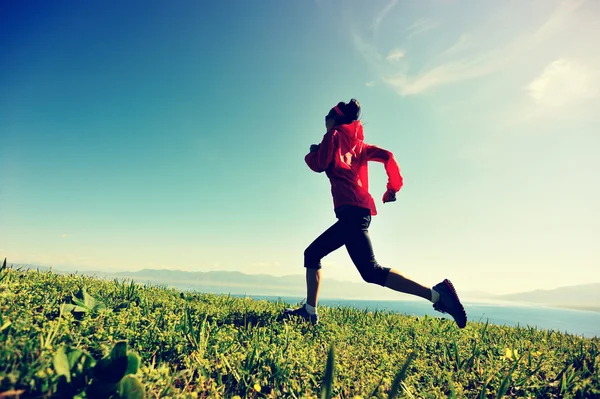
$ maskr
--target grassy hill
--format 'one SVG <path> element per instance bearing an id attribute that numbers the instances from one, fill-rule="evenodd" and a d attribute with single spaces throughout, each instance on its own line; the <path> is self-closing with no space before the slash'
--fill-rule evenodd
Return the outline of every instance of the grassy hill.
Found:
<path id="1" fill-rule="evenodd" d="M 187 291 L 191 290 L 209 293 L 223 293 L 235 295 L 254 295 L 284 297 L 303 297 L 306 293 L 304 274 L 277 276 L 261 274 L 248 274 L 232 271 L 222 271 L 192 272 L 176 270 L 144 269 L 139 271 L 107 272 L 102 272 L 90 270 L 78 270 L 77 273 L 86 275 L 112 279 L 129 279 L 140 283 L 159 284 L 176 288 Z M 320 298 L 370 299 L 391 300 L 398 298 L 398 293 L 390 290 L 382 290 L 381 287 L 360 282 L 359 283 L 335 280 L 334 278 L 329 278 L 321 285 Z M 46 271 L 51 270 L 60 274 L 69 274 L 73 272 L 36 265 L 22 265 L 14 265 L 15 270 L 19 268 Z M 461 296 L 465 297 L 465 293 L 461 291 Z"/>
<path id="2" fill-rule="evenodd" d="M 372 397 L 441 398 L 559 397 L 592 398 L 600 396 L 598 339 L 588 339 L 556 332 L 472 323 L 461 331 L 449 320 L 411 317 L 400 314 L 320 307 L 321 322 L 317 327 L 300 322 L 283 322 L 278 319 L 286 304 L 230 297 L 223 295 L 185 293 L 172 289 L 103 280 L 81 275 L 59 275 L 51 272 L 20 271 L 4 267 L 0 276 L 0 397 L 131 397 L 207 397 L 294 398 L 309 397 L 368 398 Z"/>
<path id="3" fill-rule="evenodd" d="M 305 275 L 295 275 L 277 276 L 261 274 L 248 274 L 231 271 L 192 272 L 177 270 L 143 269 L 139 271 L 107 272 L 75 269 L 71 271 L 51 268 L 39 265 L 17 264 L 13 268 L 46 271 L 51 270 L 59 274 L 68 274 L 75 273 L 111 279 L 129 279 L 137 282 L 170 286 L 186 291 L 190 290 L 211 293 L 226 293 L 236 295 L 254 295 L 284 297 L 305 297 Z M 584 310 L 600 311 L 600 283 L 561 287 L 550 290 L 540 290 L 503 295 L 495 295 L 480 291 L 471 291 L 459 290 L 462 300 L 510 301 Z M 320 298 L 387 300 L 398 300 L 399 294 L 391 290 L 383 290 L 378 286 L 361 282 L 340 281 L 330 277 L 321 284 Z"/>

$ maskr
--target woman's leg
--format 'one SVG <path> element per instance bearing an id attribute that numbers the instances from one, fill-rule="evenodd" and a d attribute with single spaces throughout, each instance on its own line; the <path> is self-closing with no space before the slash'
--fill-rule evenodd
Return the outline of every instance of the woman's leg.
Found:
<path id="1" fill-rule="evenodd" d="M 385 286 L 396 291 L 410 294 L 421 297 L 427 300 L 431 301 L 432 297 L 431 289 L 421 285 L 416 282 L 405 277 L 401 275 L 398 271 L 394 269 L 390 269 L 387 278 L 385 282 Z"/>
<path id="2" fill-rule="evenodd" d="M 306 269 L 307 299 L 308 304 L 315 307 L 317 306 L 321 277 L 321 259 L 330 253 L 340 248 L 345 243 L 344 235 L 344 231 L 339 221 L 338 221 L 323 233 L 308 246 L 304 253 L 304 265 Z"/>
<path id="3" fill-rule="evenodd" d="M 447 279 L 438 284 L 431 289 L 403 276 L 397 270 L 381 267 L 375 259 L 371 242 L 368 232 L 368 228 L 370 224 L 370 216 L 355 210 L 346 214 L 340 221 L 346 234 L 346 247 L 352 259 L 365 281 L 384 286 L 397 291 L 421 297 L 430 301 L 434 302 L 434 309 L 452 315 L 459 328 L 465 328 L 467 321 L 467 315 L 452 283 Z"/>
<path id="4" fill-rule="evenodd" d="M 387 287 L 396 291 L 421 297 L 431 301 L 431 289 L 420 284 L 403 276 L 396 270 L 382 267 L 375 259 L 374 253 L 368 230 L 370 223 L 370 216 L 364 215 L 351 215 L 343 220 L 347 227 L 346 228 L 348 232 L 346 246 L 349 254 L 365 281 Z"/>
<path id="5" fill-rule="evenodd" d="M 317 306 L 319 290 L 320 289 L 321 273 L 321 269 L 316 269 L 306 268 L 306 273 L 307 295 L 307 303 L 315 308 Z"/>

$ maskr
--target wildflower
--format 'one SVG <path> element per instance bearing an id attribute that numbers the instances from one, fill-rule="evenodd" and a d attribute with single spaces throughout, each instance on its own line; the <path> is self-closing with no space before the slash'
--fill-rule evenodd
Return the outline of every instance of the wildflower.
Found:
<path id="1" fill-rule="evenodd" d="M 254 385 L 254 390 L 257 392 L 261 392 L 261 388 L 260 384 L 256 383 Z"/>
<path id="2" fill-rule="evenodd" d="M 506 348 L 504 358 L 510 360 L 516 360 L 518 356 L 518 350 L 514 349 Z"/>

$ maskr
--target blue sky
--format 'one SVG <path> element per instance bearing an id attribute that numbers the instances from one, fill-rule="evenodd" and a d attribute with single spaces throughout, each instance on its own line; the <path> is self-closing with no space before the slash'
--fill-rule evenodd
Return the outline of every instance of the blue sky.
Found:
<path id="1" fill-rule="evenodd" d="M 600 57 L 594 39 L 600 36 L 600 6 L 592 0 L 511 2 L 445 1 L 261 1 L 251 2 L 179 2 L 174 7 L 158 1 L 55 2 L 3 1 L 0 5 L 0 255 L 15 263 L 33 263 L 91 270 L 131 270 L 165 268 L 199 271 L 236 270 L 248 273 L 301 274 L 303 249 L 335 220 L 327 177 L 310 171 L 302 160 L 310 145 L 319 142 L 324 132 L 324 116 L 335 103 L 355 97 L 362 103 L 366 140 L 394 151 L 406 182 L 395 203 L 381 204 L 386 178 L 382 165 L 370 166 L 370 190 L 379 207 L 370 231 L 378 261 L 430 286 L 449 276 L 458 288 L 503 293 L 600 281 L 600 156 L 600 117 Z M 324 260 L 324 277 L 353 281 L 361 279 L 342 249 Z"/>

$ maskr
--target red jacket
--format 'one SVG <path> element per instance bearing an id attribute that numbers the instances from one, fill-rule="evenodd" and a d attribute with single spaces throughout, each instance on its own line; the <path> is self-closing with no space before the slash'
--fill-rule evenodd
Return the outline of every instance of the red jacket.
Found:
<path id="1" fill-rule="evenodd" d="M 335 209 L 344 205 L 356 206 L 370 209 L 373 216 L 377 214 L 374 200 L 368 191 L 368 161 L 375 161 L 383 163 L 388 177 L 387 189 L 398 193 L 403 184 L 403 179 L 401 175 L 399 166 L 391 152 L 373 145 L 368 144 L 364 142 L 363 124 L 359 121 L 355 121 L 350 124 L 337 126 L 327 131 L 317 151 L 311 152 L 305 156 L 306 163 L 314 171 L 320 173 L 325 171 L 331 183 L 334 205 Z"/>

